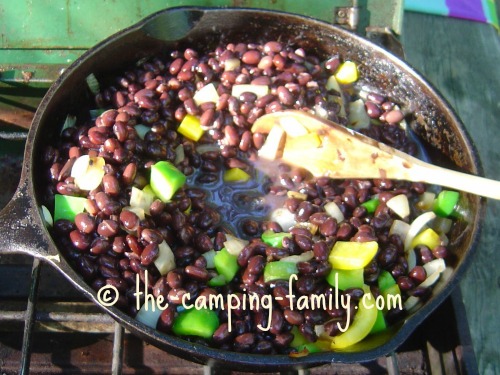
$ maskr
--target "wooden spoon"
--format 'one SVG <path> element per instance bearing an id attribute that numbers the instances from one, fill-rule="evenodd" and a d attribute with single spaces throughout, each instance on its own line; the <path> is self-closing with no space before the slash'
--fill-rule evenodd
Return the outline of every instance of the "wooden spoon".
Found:
<path id="1" fill-rule="evenodd" d="M 486 197 L 500 199 L 500 182 L 450 170 L 427 163 L 345 127 L 336 123 L 316 117 L 305 112 L 294 110 L 270 113 L 259 118 L 252 127 L 252 132 L 270 133 L 273 128 L 278 125 L 282 130 L 272 133 L 279 133 L 283 138 L 270 140 L 273 144 L 278 145 L 277 156 L 287 163 L 307 169 L 316 177 L 324 176 L 341 179 L 372 178 L 378 179 L 383 178 L 433 184 L 467 192 Z M 320 142 L 310 145 L 295 141 L 305 134 L 315 133 L 319 136 Z"/>

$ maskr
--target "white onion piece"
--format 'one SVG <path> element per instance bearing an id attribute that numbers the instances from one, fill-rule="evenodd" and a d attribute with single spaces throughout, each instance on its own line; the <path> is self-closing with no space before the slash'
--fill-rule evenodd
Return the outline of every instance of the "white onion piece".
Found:
<path id="1" fill-rule="evenodd" d="M 357 101 L 349 103 L 349 115 L 348 119 L 349 121 L 349 125 L 353 128 L 358 130 L 361 129 L 366 128 L 370 126 L 370 119 L 366 112 L 364 103 L 362 99 L 355 100 Z"/>
<path id="2" fill-rule="evenodd" d="M 418 306 L 420 302 L 420 300 L 419 298 L 414 296 L 410 296 L 403 304 L 404 309 L 409 312 L 410 312 Z"/>
<path id="3" fill-rule="evenodd" d="M 46 226 L 51 227 L 53 226 L 53 218 L 49 210 L 46 206 L 42 205 L 40 208 L 43 221 Z"/>
<path id="4" fill-rule="evenodd" d="M 287 135 L 291 137 L 297 137 L 307 135 L 309 132 L 305 126 L 293 117 L 292 116 L 288 116 L 287 115 L 286 120 L 280 121 L 280 125 Z"/>
<path id="5" fill-rule="evenodd" d="M 234 96 L 238 98 L 241 94 L 245 92 L 249 92 L 253 93 L 258 97 L 256 98 L 261 98 L 269 93 L 269 87 L 266 85 L 244 84 L 240 84 L 238 85 L 233 85 L 232 89 L 231 96 Z"/>
<path id="6" fill-rule="evenodd" d="M 209 269 L 213 269 L 215 268 L 215 264 L 214 260 L 216 253 L 214 249 L 211 249 L 211 250 L 202 254 L 202 255 L 206 260 L 207 263 L 206 268 Z"/>
<path id="7" fill-rule="evenodd" d="M 407 223 L 401 220 L 394 220 L 389 231 L 389 235 L 398 235 L 404 243 L 408 232 L 410 228 L 410 224 Z"/>
<path id="8" fill-rule="evenodd" d="M 178 165 L 180 163 L 185 159 L 185 155 L 184 148 L 182 144 L 179 144 L 175 149 L 175 154 L 176 154 L 174 162 L 174 165 Z"/>
<path id="9" fill-rule="evenodd" d="M 441 274 L 441 272 L 434 272 L 434 273 L 429 275 L 419 286 L 422 287 L 429 287 L 436 283 L 436 282 L 439 278 Z"/>
<path id="10" fill-rule="evenodd" d="M 403 219 L 409 216 L 410 214 L 410 207 L 408 199 L 406 195 L 404 194 L 399 194 L 390 199 L 386 202 L 387 207 L 389 208 L 400 217 Z"/>
<path id="11" fill-rule="evenodd" d="M 216 89 L 214 84 L 213 83 L 209 83 L 196 92 L 194 96 L 193 95 L 193 99 L 198 106 L 204 103 L 210 102 L 215 103 L 217 103 L 219 99 L 219 96 Z"/>
<path id="12" fill-rule="evenodd" d="M 131 207 L 136 208 L 142 208 L 146 214 L 150 215 L 149 214 L 150 207 L 155 198 L 154 194 L 151 193 L 145 190 L 142 190 L 132 186 L 131 192 L 130 201 L 129 203 Z"/>
<path id="13" fill-rule="evenodd" d="M 319 337 L 323 334 L 325 333 L 325 327 L 322 323 L 321 325 L 315 325 L 314 328 L 316 335 Z"/>
<path id="14" fill-rule="evenodd" d="M 296 224 L 295 215 L 286 208 L 277 208 L 271 213 L 270 220 L 278 223 L 285 232 L 287 232 Z"/>
<path id="15" fill-rule="evenodd" d="M 153 305 L 156 301 L 148 298 L 136 315 L 136 319 L 141 322 L 147 326 L 151 328 L 156 329 L 157 324 L 160 316 L 163 311 L 157 307 Z"/>
<path id="16" fill-rule="evenodd" d="M 159 256 L 155 259 L 154 263 L 156 267 L 162 276 L 166 275 L 169 271 L 173 270 L 176 266 L 175 259 L 173 252 L 168 244 L 164 240 L 158 245 L 159 251 Z"/>
<path id="17" fill-rule="evenodd" d="M 305 262 L 309 261 L 314 258 L 314 254 L 313 251 L 308 251 L 298 255 L 293 255 L 286 257 L 280 259 L 280 261 L 294 263 Z"/>
<path id="18" fill-rule="evenodd" d="M 404 242 L 404 247 L 405 251 L 409 250 L 412 242 L 416 235 L 417 235 L 423 230 L 426 225 L 436 217 L 435 213 L 431 211 L 422 214 L 415 219 L 411 224 Z"/>
<path id="19" fill-rule="evenodd" d="M 336 219 L 338 223 L 344 221 L 344 215 L 338 206 L 335 202 L 328 202 L 324 207 L 326 213 L 330 216 Z"/>
<path id="20" fill-rule="evenodd" d="M 447 234 L 451 229 L 453 222 L 451 219 L 442 217 L 435 217 L 437 218 L 433 221 L 432 228 L 438 233 L 443 234 Z"/>
<path id="21" fill-rule="evenodd" d="M 313 107 L 314 111 L 313 114 L 317 116 L 318 117 L 326 119 L 328 118 L 328 112 L 325 108 L 318 104 Z"/>
<path id="22" fill-rule="evenodd" d="M 238 256 L 246 245 L 250 242 L 249 241 L 233 236 L 229 234 L 226 234 L 226 241 L 224 242 L 224 246 L 228 252 L 229 253 L 233 255 Z"/>
<path id="23" fill-rule="evenodd" d="M 439 239 L 440 237 L 440 245 L 444 246 L 448 246 L 449 244 L 449 239 L 447 235 L 445 234 L 440 234 Z"/>
<path id="24" fill-rule="evenodd" d="M 425 270 L 427 275 L 430 275 L 436 272 L 442 272 L 445 270 L 446 266 L 444 259 L 439 258 L 431 261 L 423 265 L 423 267 Z"/>
<path id="25" fill-rule="evenodd" d="M 224 70 L 227 71 L 231 71 L 236 69 L 241 66 L 241 62 L 239 59 L 235 58 L 231 58 L 224 61 Z"/>
<path id="26" fill-rule="evenodd" d="M 270 160 L 274 160 L 282 156 L 283 148 L 285 144 L 286 138 L 286 134 L 284 130 L 279 126 L 273 126 L 268 135 L 262 147 L 258 151 L 258 157 Z"/>
<path id="27" fill-rule="evenodd" d="M 436 194 L 432 192 L 427 192 L 427 191 L 420 195 L 420 200 L 416 203 L 416 207 L 420 209 L 420 210 L 427 211 L 432 209 L 433 207 L 434 201 L 436 197 Z"/>
<path id="28" fill-rule="evenodd" d="M 88 155 L 83 155 L 76 159 L 72 167 L 71 174 L 75 181 L 76 186 L 82 190 L 90 191 L 96 189 L 101 184 L 104 173 L 105 160 L 101 157 L 91 157 Z"/>
<path id="29" fill-rule="evenodd" d="M 415 251 L 412 249 L 407 252 L 407 257 L 408 269 L 411 270 L 417 265 L 417 261 Z"/>

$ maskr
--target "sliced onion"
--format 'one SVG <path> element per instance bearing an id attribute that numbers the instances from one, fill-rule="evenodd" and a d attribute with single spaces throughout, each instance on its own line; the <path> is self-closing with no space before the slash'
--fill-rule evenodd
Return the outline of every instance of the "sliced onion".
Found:
<path id="1" fill-rule="evenodd" d="M 286 208 L 277 208 L 272 212 L 270 216 L 270 220 L 275 222 L 279 224 L 283 230 L 283 231 L 287 232 L 296 224 L 295 215 Z"/>
<path id="2" fill-rule="evenodd" d="M 386 202 L 387 207 L 388 207 L 395 213 L 400 217 L 403 219 L 409 216 L 410 214 L 410 207 L 408 199 L 406 195 L 404 194 L 399 194 L 390 199 Z"/>
<path id="3" fill-rule="evenodd" d="M 403 304 L 404 309 L 409 312 L 413 312 L 411 311 L 415 309 L 415 307 L 418 307 L 420 300 L 419 298 L 414 296 L 410 296 Z"/>
<path id="4" fill-rule="evenodd" d="M 162 310 L 157 306 L 152 305 L 154 304 L 156 305 L 155 300 L 147 298 L 144 304 L 138 312 L 135 318 L 147 326 L 151 328 L 156 329 L 157 324 L 161 314 Z"/>
<path id="5" fill-rule="evenodd" d="M 419 286 L 422 287 L 429 287 L 436 283 L 436 282 L 439 278 L 441 274 L 441 272 L 434 272 L 434 273 L 429 275 Z"/>
<path id="6" fill-rule="evenodd" d="M 216 253 L 214 249 L 213 249 L 209 251 L 202 254 L 202 255 L 205 259 L 207 263 L 206 268 L 209 269 L 213 269 L 215 268 L 215 264 L 214 260 Z"/>
<path id="7" fill-rule="evenodd" d="M 416 235 L 422 231 L 426 225 L 436 217 L 435 213 L 431 211 L 422 214 L 415 219 L 411 224 L 404 242 L 404 247 L 405 251 L 409 250 L 412 242 Z"/>
<path id="8" fill-rule="evenodd" d="M 91 157 L 88 155 L 83 155 L 76 159 L 74 163 L 71 171 L 71 175 L 75 180 L 75 184 L 82 190 L 86 190 L 88 191 L 93 190 L 99 186 L 105 173 L 104 170 L 105 162 L 104 158 L 100 157 Z"/>
<path id="9" fill-rule="evenodd" d="M 131 192 L 130 201 L 130 206 L 136 208 L 142 208 L 146 214 L 150 215 L 149 214 L 150 207 L 155 198 L 154 194 L 146 190 L 142 190 L 132 186 Z"/>
<path id="10" fill-rule="evenodd" d="M 194 96 L 193 95 L 193 99 L 198 106 L 204 103 L 212 102 L 213 103 L 217 103 L 219 99 L 219 96 L 216 89 L 214 84 L 213 83 L 209 83 L 196 92 Z"/>
<path id="11" fill-rule="evenodd" d="M 338 223 L 339 223 L 345 220 L 344 215 L 338 206 L 335 202 L 328 202 L 324 207 L 326 213 L 330 216 L 336 219 Z"/>
<path id="12" fill-rule="evenodd" d="M 158 245 L 159 251 L 159 256 L 155 259 L 154 263 L 156 267 L 162 276 L 166 275 L 169 271 L 173 270 L 176 266 L 175 257 L 172 250 L 168 244 L 164 240 Z"/>
<path id="13" fill-rule="evenodd" d="M 184 148 L 182 144 L 179 144 L 175 149 L 175 154 L 176 154 L 174 162 L 174 165 L 178 165 L 180 163 L 185 159 L 185 155 Z"/>
<path id="14" fill-rule="evenodd" d="M 427 211 L 432 209 L 436 195 L 435 193 L 429 192 L 427 192 L 427 191 L 420 195 L 420 200 L 416 203 L 416 207 L 420 209 L 420 210 Z"/>
<path id="15" fill-rule="evenodd" d="M 136 206 L 137 207 L 127 206 L 122 209 L 122 210 L 129 211 L 134 213 L 138 216 L 140 220 L 144 220 L 145 218 L 145 212 L 144 208 Z"/>
<path id="16" fill-rule="evenodd" d="M 295 198 L 301 200 L 306 200 L 307 198 L 307 194 L 306 194 L 291 190 L 290 190 L 288 191 L 287 192 L 287 196 L 290 198 Z"/>
<path id="17" fill-rule="evenodd" d="M 53 218 L 50 212 L 46 206 L 42 205 L 40 208 L 43 221 L 46 226 L 51 227 L 53 226 Z"/>
<path id="18" fill-rule="evenodd" d="M 357 101 L 349 103 L 349 124 L 352 128 L 357 129 L 361 129 L 366 128 L 370 126 L 370 119 L 366 112 L 364 103 L 362 99 L 355 100 Z"/>
<path id="19" fill-rule="evenodd" d="M 227 71 L 231 71 L 236 69 L 241 66 L 241 62 L 239 59 L 235 58 L 229 58 L 231 59 L 226 59 L 224 62 L 224 70 Z"/>
<path id="20" fill-rule="evenodd" d="M 258 151 L 259 157 L 269 160 L 274 160 L 282 156 L 283 149 L 286 139 L 286 134 L 283 129 L 279 126 L 273 126 L 268 135 L 262 147 Z"/>
<path id="21" fill-rule="evenodd" d="M 313 224 L 309 222 L 297 222 L 294 227 L 298 228 L 302 228 L 306 229 L 313 235 L 315 235 L 317 233 L 318 229 L 318 225 Z"/>
<path id="22" fill-rule="evenodd" d="M 296 263 L 303 262 L 307 262 L 313 259 L 314 258 L 314 254 L 312 250 L 303 253 L 299 255 L 293 255 L 286 257 L 280 259 L 280 261 L 287 262 Z"/>
<path id="23" fill-rule="evenodd" d="M 408 232 L 410 228 L 410 224 L 407 223 L 401 220 L 394 220 L 391 226 L 389 231 L 389 235 L 398 235 L 404 243 Z"/>
<path id="24" fill-rule="evenodd" d="M 224 246 L 228 252 L 229 253 L 233 255 L 238 256 L 246 245 L 250 242 L 249 241 L 233 236 L 229 234 L 226 234 L 226 241 L 224 242 Z"/>
<path id="25" fill-rule="evenodd" d="M 417 260 L 415 252 L 413 249 L 410 249 L 407 253 L 407 257 L 408 269 L 411 270 L 417 265 Z"/>
<path id="26" fill-rule="evenodd" d="M 446 266 L 444 259 L 439 258 L 431 261 L 423 265 L 423 267 L 425 270 L 427 275 L 430 275 L 436 272 L 442 272 L 445 270 Z"/>
<path id="27" fill-rule="evenodd" d="M 432 229 L 433 229 L 438 233 L 443 234 L 447 234 L 451 229 L 453 222 L 451 219 L 442 217 L 436 217 L 434 221 L 433 220 Z"/>
<path id="28" fill-rule="evenodd" d="M 320 325 L 315 325 L 314 328 L 316 335 L 319 337 L 325 333 L 326 332 L 324 324 L 318 324 Z"/>

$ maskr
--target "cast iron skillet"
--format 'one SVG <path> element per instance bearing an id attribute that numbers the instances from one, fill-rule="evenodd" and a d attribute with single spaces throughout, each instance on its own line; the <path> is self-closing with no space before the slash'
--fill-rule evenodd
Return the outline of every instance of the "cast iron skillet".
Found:
<path id="1" fill-rule="evenodd" d="M 44 146 L 59 135 L 61 126 L 68 112 L 75 113 L 82 103 L 88 103 L 91 97 L 84 82 L 88 73 L 94 73 L 98 78 L 117 70 L 142 58 L 160 53 L 169 49 L 190 46 L 197 49 L 213 48 L 222 41 L 230 42 L 266 40 L 274 39 L 299 46 L 325 58 L 336 53 L 359 64 L 363 84 L 384 92 L 415 114 L 411 124 L 413 130 L 437 157 L 433 160 L 473 174 L 481 174 L 481 168 L 477 153 L 463 126 L 443 98 L 411 68 L 393 55 L 362 38 L 335 26 L 302 16 L 265 10 L 193 8 L 169 8 L 154 14 L 135 25 L 112 36 L 88 51 L 65 71 L 50 88 L 37 110 L 27 140 L 21 181 L 15 196 L 0 214 L 0 253 L 25 253 L 42 259 L 57 269 L 94 303 L 98 304 L 96 294 L 60 253 L 42 221 L 39 208 L 42 203 L 44 169 L 41 162 Z M 461 204 L 463 216 L 450 235 L 453 257 L 450 262 L 454 272 L 444 274 L 427 303 L 392 332 L 389 338 L 377 338 L 349 352 L 319 353 L 300 358 L 292 358 L 282 355 L 254 355 L 220 351 L 160 333 L 141 324 L 114 307 L 101 307 L 124 327 L 140 337 L 169 352 L 192 361 L 230 368 L 268 371 L 308 367 L 333 362 L 363 362 L 385 355 L 398 347 L 410 334 L 450 293 L 457 284 L 470 262 L 478 238 L 485 207 L 484 200 L 472 195 L 464 195 Z"/>

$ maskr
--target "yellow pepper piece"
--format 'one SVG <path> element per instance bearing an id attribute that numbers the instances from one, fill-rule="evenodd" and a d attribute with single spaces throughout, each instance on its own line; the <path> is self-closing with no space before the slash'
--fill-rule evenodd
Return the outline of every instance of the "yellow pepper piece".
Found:
<path id="1" fill-rule="evenodd" d="M 349 84 L 353 83 L 357 81 L 359 76 L 357 66 L 355 62 L 349 61 L 345 61 L 338 69 L 335 75 L 336 80 L 341 84 Z"/>
<path id="2" fill-rule="evenodd" d="M 200 121 L 198 117 L 187 114 L 184 118 L 179 126 L 177 130 L 180 134 L 184 135 L 187 138 L 194 141 L 198 141 L 203 135 L 204 131 L 201 127 Z"/>
<path id="3" fill-rule="evenodd" d="M 411 243 L 411 249 L 412 249 L 419 245 L 423 245 L 427 246 L 431 250 L 435 248 L 440 245 L 441 241 L 439 234 L 432 229 L 431 228 L 427 228 L 420 233 L 416 236 L 415 237 Z"/>
<path id="4" fill-rule="evenodd" d="M 375 306 L 375 299 L 371 293 L 368 292 L 369 296 L 364 295 L 358 305 L 358 310 L 352 322 L 346 331 L 332 338 L 331 345 L 331 350 L 343 349 L 357 343 L 365 338 L 369 334 L 375 323 L 378 315 L 378 310 Z"/>
<path id="5" fill-rule="evenodd" d="M 250 175 L 243 170 L 239 168 L 232 168 L 225 171 L 223 177 L 224 182 L 244 182 L 248 181 L 251 177 Z"/>
<path id="6" fill-rule="evenodd" d="M 376 241 L 362 242 L 337 241 L 330 252 L 329 261 L 333 269 L 350 270 L 364 268 L 373 258 L 377 252 L 378 248 L 378 244 Z"/>

